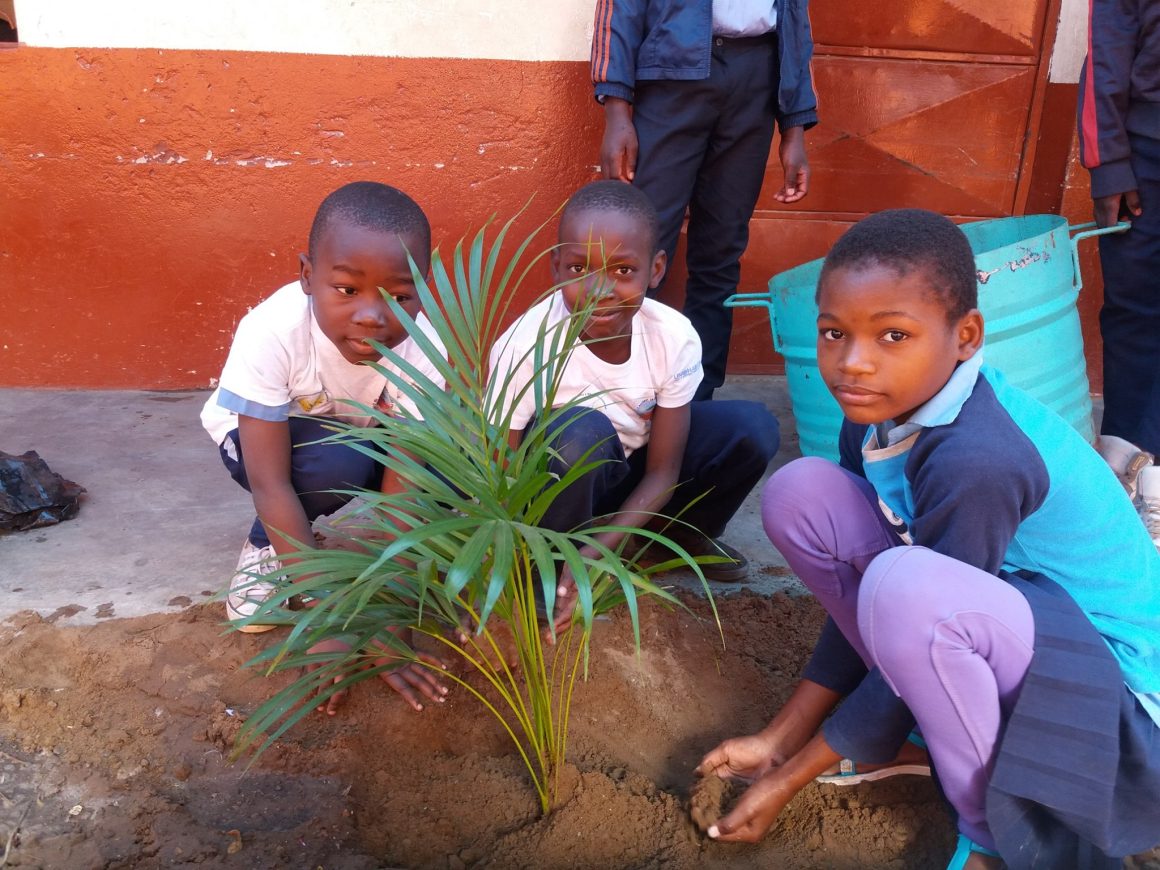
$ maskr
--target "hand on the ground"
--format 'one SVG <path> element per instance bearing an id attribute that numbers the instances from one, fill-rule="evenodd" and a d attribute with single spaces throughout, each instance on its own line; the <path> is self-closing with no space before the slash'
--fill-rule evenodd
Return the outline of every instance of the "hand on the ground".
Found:
<path id="1" fill-rule="evenodd" d="M 410 662 L 400 667 L 381 673 L 380 678 L 405 699 L 410 706 L 417 711 L 423 711 L 423 697 L 436 703 L 443 703 L 449 690 L 439 679 L 435 669 L 446 670 L 448 665 L 436 656 L 423 652 L 417 652 L 416 657 L 420 662 Z M 372 661 L 375 667 L 385 665 L 399 657 L 392 651 Z"/>
<path id="2" fill-rule="evenodd" d="M 601 166 L 603 178 L 630 182 L 634 179 L 638 148 L 637 135 L 632 121 L 631 106 L 625 100 L 609 97 L 605 101 L 605 128 L 601 148 Z"/>
<path id="3" fill-rule="evenodd" d="M 1093 203 L 1094 218 L 1097 225 L 1102 228 L 1113 226 L 1121 220 L 1131 220 L 1138 217 L 1143 213 L 1138 190 L 1131 190 L 1123 193 L 1094 198 Z"/>
<path id="4" fill-rule="evenodd" d="M 557 636 L 567 630 L 571 624 L 577 601 L 577 594 L 576 585 L 569 570 L 565 567 L 561 572 L 557 583 L 556 598 L 553 614 L 553 628 Z M 550 643 L 554 642 L 549 632 L 547 638 Z"/>
<path id="5" fill-rule="evenodd" d="M 381 673 L 380 678 L 403 697 L 413 709 L 421 711 L 423 707 L 421 696 L 438 703 L 442 703 L 448 691 L 433 669 L 446 670 L 447 664 L 437 657 L 420 651 L 415 657 L 424 664 L 411 662 L 392 670 Z M 331 639 L 314 645 L 307 652 L 311 654 L 324 653 L 340 654 L 350 651 L 350 645 L 340 639 Z M 350 690 L 344 689 L 335 693 L 315 707 L 330 716 L 335 715 L 346 699 Z M 380 666 L 398 658 L 399 654 L 384 644 L 376 642 L 376 647 L 385 653 L 373 660 L 369 666 Z M 311 665 L 306 668 L 310 672 L 316 671 L 321 665 Z M 345 675 L 334 678 L 335 684 L 344 679 Z"/>
<path id="6" fill-rule="evenodd" d="M 350 645 L 338 639 L 330 639 L 316 644 L 308 649 L 308 654 L 333 654 L 340 655 L 350 650 Z M 335 715 L 347 696 L 349 690 L 345 689 L 332 694 L 324 703 L 321 699 L 322 691 L 320 686 L 319 693 L 320 702 L 316 705 L 316 710 L 331 715 Z M 318 664 L 311 664 L 306 666 L 306 670 L 309 674 L 316 671 L 322 666 Z M 334 683 L 341 682 L 342 677 L 335 677 Z"/>
<path id="7" fill-rule="evenodd" d="M 574 614 L 577 604 L 577 587 L 570 568 L 564 564 L 558 577 L 553 615 L 553 626 L 557 636 L 568 630 L 572 623 Z M 599 555 L 598 551 L 589 545 L 580 548 L 578 552 L 582 560 L 594 559 Z M 544 635 L 547 643 L 554 643 L 551 633 L 546 631 Z M 619 541 L 615 540 L 605 544 L 611 548 Z"/>
<path id="8" fill-rule="evenodd" d="M 781 811 L 797 792 L 786 780 L 780 768 L 773 768 L 756 781 L 742 796 L 732 811 L 708 828 L 708 837 L 724 842 L 741 842 L 754 843 L 760 840 L 774 823 Z"/>
<path id="9" fill-rule="evenodd" d="M 474 633 L 475 629 L 472 622 L 472 617 L 466 612 L 460 612 L 457 627 L 451 633 L 457 643 L 462 647 L 469 643 Z"/>
<path id="10" fill-rule="evenodd" d="M 810 171 L 805 148 L 804 133 L 803 127 L 794 127 L 781 132 L 779 147 L 779 157 L 782 165 L 784 177 L 783 185 L 774 195 L 775 200 L 782 203 L 791 203 L 799 201 L 808 194 Z"/>
<path id="11" fill-rule="evenodd" d="M 732 738 L 725 741 L 705 755 L 695 771 L 698 776 L 717 776 L 724 779 L 733 778 L 749 782 L 757 780 L 773 767 L 780 760 L 775 758 L 774 749 L 769 740 L 760 734 Z"/>

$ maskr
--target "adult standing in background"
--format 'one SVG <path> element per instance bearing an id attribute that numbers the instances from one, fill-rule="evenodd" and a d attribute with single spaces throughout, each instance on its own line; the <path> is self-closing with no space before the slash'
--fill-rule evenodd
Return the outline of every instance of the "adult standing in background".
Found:
<path id="1" fill-rule="evenodd" d="M 796 203 L 808 193 L 809 173 L 803 133 L 818 121 L 809 65 L 813 48 L 806 0 L 598 0 L 592 49 L 592 76 L 597 100 L 605 106 L 605 130 L 600 153 L 604 177 L 633 183 L 653 200 L 661 219 L 661 245 L 671 262 L 687 207 L 689 214 L 686 263 L 688 274 L 684 310 L 701 336 L 705 377 L 695 399 L 708 399 L 723 382 L 732 328 L 732 312 L 721 303 L 736 290 L 752 217 L 765 173 L 776 123 L 784 182 L 774 196 L 780 203 Z"/>
<path id="2" fill-rule="evenodd" d="M 1081 162 L 1090 172 L 1095 221 L 1103 228 L 1124 219 L 1132 223 L 1130 231 L 1099 238 L 1105 301 L 1100 313 L 1104 371 L 1104 408 L 1099 449 L 1136 499 L 1154 541 L 1160 546 L 1160 468 L 1151 463 L 1160 452 L 1160 4 L 1154 0 L 1089 0 L 1089 51 L 1080 75 L 1078 117 Z"/>

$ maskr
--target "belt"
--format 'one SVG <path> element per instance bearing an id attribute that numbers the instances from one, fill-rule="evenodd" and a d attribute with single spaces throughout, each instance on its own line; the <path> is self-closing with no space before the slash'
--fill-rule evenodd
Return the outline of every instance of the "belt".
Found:
<path id="1" fill-rule="evenodd" d="M 776 30 L 772 30 L 767 33 L 755 36 L 732 37 L 713 35 L 713 44 L 716 46 L 729 46 L 742 47 L 764 45 L 776 41 L 777 35 Z"/>

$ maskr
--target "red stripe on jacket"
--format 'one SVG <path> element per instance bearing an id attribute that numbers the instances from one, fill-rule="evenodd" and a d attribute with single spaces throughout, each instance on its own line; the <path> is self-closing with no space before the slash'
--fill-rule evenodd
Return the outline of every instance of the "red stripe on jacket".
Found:
<path id="1" fill-rule="evenodd" d="M 1082 164 L 1089 169 L 1100 165 L 1099 133 L 1096 112 L 1096 101 L 1094 79 L 1095 75 L 1093 55 L 1092 20 L 1095 0 L 1089 0 L 1088 37 L 1087 54 L 1085 61 L 1084 90 L 1082 96 L 1081 128 L 1082 156 Z"/>
<path id="2" fill-rule="evenodd" d="M 595 49 L 593 63 L 593 81 L 607 82 L 607 73 L 610 60 L 611 25 L 614 0 L 599 0 L 597 7 L 596 20 L 596 31 L 593 38 L 593 44 Z"/>

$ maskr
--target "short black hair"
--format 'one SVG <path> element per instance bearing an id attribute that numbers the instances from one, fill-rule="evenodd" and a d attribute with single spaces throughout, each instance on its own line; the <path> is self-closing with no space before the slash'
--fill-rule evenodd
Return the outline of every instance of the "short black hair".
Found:
<path id="1" fill-rule="evenodd" d="M 560 227 L 571 216 L 586 211 L 617 211 L 641 222 L 647 230 L 647 239 L 650 256 L 657 253 L 659 246 L 660 225 L 658 213 L 653 203 L 645 193 L 629 184 L 612 180 L 601 180 L 586 184 L 574 193 L 567 202 L 560 217 Z"/>
<path id="2" fill-rule="evenodd" d="M 312 258 L 323 237 L 335 223 L 346 223 L 372 230 L 414 237 L 422 241 L 423 251 L 409 251 L 422 271 L 427 265 L 424 261 L 430 256 L 431 232 L 429 221 L 420 206 L 408 195 L 389 185 L 371 181 L 355 181 L 347 184 L 330 193 L 319 206 L 311 227 L 308 245 L 308 256 Z"/>
<path id="3" fill-rule="evenodd" d="M 945 216 L 923 209 L 896 209 L 879 212 L 861 220 L 840 237 L 825 259 L 819 280 L 819 288 L 829 273 L 837 269 L 874 265 L 894 269 L 901 277 L 921 270 L 952 323 L 977 306 L 977 269 L 969 241 L 961 229 Z"/>

